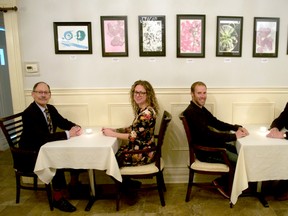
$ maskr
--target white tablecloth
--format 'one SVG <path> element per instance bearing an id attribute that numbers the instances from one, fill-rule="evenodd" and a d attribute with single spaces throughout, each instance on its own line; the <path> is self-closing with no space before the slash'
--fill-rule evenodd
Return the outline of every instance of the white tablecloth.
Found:
<path id="1" fill-rule="evenodd" d="M 247 125 L 246 127 L 250 133 L 249 136 L 237 140 L 237 144 L 236 145 L 238 153 L 238 157 L 232 189 L 231 198 L 231 203 L 234 204 L 237 202 L 238 197 L 242 192 L 244 190 L 248 188 L 248 182 L 256 182 L 268 180 L 275 180 L 288 179 L 288 140 L 283 139 L 267 138 L 266 135 L 269 132 L 264 130 L 263 125 Z"/>
<path id="2" fill-rule="evenodd" d="M 112 176 L 118 181 L 122 182 L 121 174 L 115 156 L 115 154 L 119 148 L 117 139 L 112 137 L 108 137 L 103 135 L 100 127 L 96 128 L 92 128 L 92 133 L 88 134 L 83 133 L 82 135 L 77 137 L 73 137 L 67 140 L 56 141 L 47 143 L 41 147 L 38 156 L 35 166 L 34 171 L 37 175 L 39 179 L 46 183 L 50 182 L 55 174 L 56 169 L 62 168 L 85 169 L 90 169 L 105 170 L 108 175 Z"/>

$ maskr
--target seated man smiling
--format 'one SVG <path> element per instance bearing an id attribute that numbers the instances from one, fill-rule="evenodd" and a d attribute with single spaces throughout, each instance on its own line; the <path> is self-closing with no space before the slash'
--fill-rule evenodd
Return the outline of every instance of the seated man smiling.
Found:
<path id="1" fill-rule="evenodd" d="M 199 81 L 192 84 L 191 89 L 191 93 L 192 99 L 189 106 L 185 110 L 183 114 L 186 118 L 189 126 L 190 132 L 193 138 L 193 142 L 198 145 L 216 147 L 226 148 L 227 155 L 229 160 L 236 166 L 237 159 L 238 155 L 235 146 L 231 142 L 235 141 L 240 138 L 247 136 L 249 134 L 246 129 L 239 125 L 234 125 L 223 122 L 219 120 L 215 117 L 204 107 L 207 97 L 207 88 L 204 82 Z M 199 152 L 196 153 L 198 159 L 203 162 L 208 162 L 223 163 L 223 160 L 221 156 L 217 154 Z M 230 196 L 227 188 L 228 184 L 228 180 L 222 177 L 214 180 L 213 183 L 224 197 L 229 198 Z M 235 131 L 235 133 L 229 132 L 231 131 Z"/>

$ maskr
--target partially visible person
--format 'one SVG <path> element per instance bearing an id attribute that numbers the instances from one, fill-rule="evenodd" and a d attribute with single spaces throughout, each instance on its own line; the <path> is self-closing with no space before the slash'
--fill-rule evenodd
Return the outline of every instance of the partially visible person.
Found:
<path id="1" fill-rule="evenodd" d="M 287 103 L 284 109 L 278 117 L 271 123 L 270 127 L 269 132 L 267 135 L 267 137 L 273 138 L 284 139 L 288 139 L 288 132 L 284 130 L 281 130 L 285 128 L 288 129 L 288 103 Z"/>
<path id="2" fill-rule="evenodd" d="M 274 119 L 270 126 L 269 132 L 267 135 L 267 137 L 271 138 L 282 139 L 288 139 L 288 132 L 285 130 L 288 129 L 288 103 L 286 103 L 286 105 L 284 109 L 276 119 Z M 280 201 L 288 200 L 288 180 L 280 180 L 277 185 L 276 191 L 275 198 Z"/>
<path id="3" fill-rule="evenodd" d="M 156 121 L 157 114 L 159 109 L 158 102 L 153 88 L 149 82 L 144 80 L 137 80 L 132 86 L 130 90 L 130 97 L 131 103 L 135 117 L 133 121 L 131 126 L 123 128 L 114 129 L 110 128 L 103 128 L 102 131 L 104 135 L 118 138 L 125 141 L 124 145 L 122 145 L 116 154 L 117 162 L 118 160 L 119 167 L 128 166 L 139 166 L 150 163 L 154 162 L 155 149 L 154 151 L 153 148 L 155 147 L 154 136 L 154 132 Z M 122 184 L 124 187 L 124 191 L 130 200 L 130 204 L 134 204 L 137 198 L 137 194 L 134 188 L 138 188 L 141 186 L 141 182 L 136 181 L 129 178 L 124 178 Z M 146 153 L 132 154 L 125 154 L 125 152 L 141 150 L 150 148 L 151 150 Z"/>
<path id="4" fill-rule="evenodd" d="M 23 112 L 23 130 L 19 144 L 21 148 L 39 151 L 40 147 L 46 143 L 50 141 L 63 140 L 73 137 L 81 135 L 82 132 L 81 127 L 70 121 L 62 117 L 54 106 L 49 104 L 48 103 L 51 97 L 50 87 L 47 83 L 43 82 L 38 82 L 33 86 L 32 96 L 34 100 Z M 69 201 L 64 198 L 63 194 L 63 190 L 66 186 L 66 182 L 64 172 L 63 170 L 59 169 L 56 173 L 52 180 L 53 194 L 53 206 L 58 209 L 62 211 L 68 212 L 72 212 L 76 210 L 76 208 Z M 78 184 L 78 176 L 79 174 L 77 170 L 71 170 L 71 178 L 70 185 L 73 186 Z M 57 127 L 64 131 L 56 131 Z M 48 114 L 45 113 L 48 108 Z"/>
<path id="5" fill-rule="evenodd" d="M 206 84 L 200 81 L 196 81 L 191 86 L 191 93 L 192 99 L 189 106 L 184 110 L 183 114 L 186 118 L 188 123 L 191 135 L 193 138 L 193 144 L 204 146 L 226 148 L 228 158 L 234 166 L 236 166 L 237 158 L 238 157 L 235 145 L 234 144 L 237 139 L 247 136 L 249 134 L 247 130 L 240 125 L 234 125 L 220 121 L 215 117 L 204 107 L 207 97 L 207 89 Z M 210 153 L 199 151 L 195 153 L 197 157 L 200 161 L 207 162 L 224 163 L 223 159 L 219 153 Z M 225 177 L 214 179 L 213 183 L 217 188 L 221 194 L 227 198 L 231 197 L 229 195 L 227 185 L 228 187 L 228 182 Z"/>

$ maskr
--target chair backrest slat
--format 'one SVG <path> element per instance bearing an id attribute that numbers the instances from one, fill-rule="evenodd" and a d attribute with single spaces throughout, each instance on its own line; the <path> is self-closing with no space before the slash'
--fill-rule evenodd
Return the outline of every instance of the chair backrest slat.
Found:
<path id="1" fill-rule="evenodd" d="M 189 145 L 192 141 L 192 138 L 189 127 L 187 120 L 183 114 L 183 111 L 179 116 L 179 117 L 182 122 L 186 135 Z"/>
<path id="2" fill-rule="evenodd" d="M 163 144 L 165 135 L 167 130 L 168 125 L 170 122 L 172 118 L 171 114 L 169 112 L 165 111 L 164 111 L 161 121 L 158 137 L 157 147 L 161 148 Z"/>
<path id="3" fill-rule="evenodd" d="M 22 113 L 22 112 L 6 117 L 0 118 L 0 126 L 7 141 L 11 149 L 12 148 L 18 147 L 19 141 L 23 130 Z"/>
<path id="4" fill-rule="evenodd" d="M 169 124 L 172 119 L 172 117 L 170 113 L 165 110 L 162 117 L 160 127 L 158 136 L 157 141 L 157 148 L 155 157 L 156 161 L 156 165 L 159 169 L 160 165 L 160 159 L 162 155 L 162 146 L 164 142 L 165 135 L 167 130 L 167 128 Z"/>
<path id="5" fill-rule="evenodd" d="M 188 143 L 189 149 L 190 164 L 194 162 L 196 158 L 195 155 L 195 153 L 193 147 L 192 141 L 192 137 L 189 127 L 187 120 L 184 115 L 183 112 L 179 115 L 179 117 L 182 122 L 184 128 Z"/>

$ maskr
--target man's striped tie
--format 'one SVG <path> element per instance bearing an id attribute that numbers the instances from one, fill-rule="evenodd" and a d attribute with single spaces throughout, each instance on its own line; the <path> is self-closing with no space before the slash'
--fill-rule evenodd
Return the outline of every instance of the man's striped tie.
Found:
<path id="1" fill-rule="evenodd" d="M 46 115 L 47 119 L 47 123 L 48 127 L 50 133 L 53 133 L 53 127 L 51 117 L 49 112 L 47 108 L 44 110 L 44 111 Z"/>

